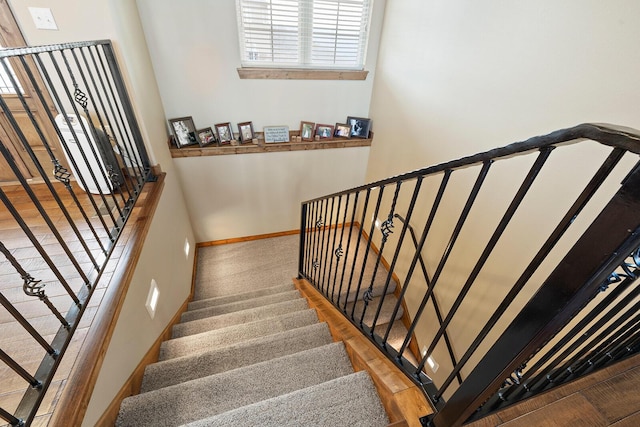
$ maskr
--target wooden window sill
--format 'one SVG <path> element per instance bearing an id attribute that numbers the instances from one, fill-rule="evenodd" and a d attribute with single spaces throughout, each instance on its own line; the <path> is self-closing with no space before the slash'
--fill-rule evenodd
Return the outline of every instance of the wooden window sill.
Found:
<path id="1" fill-rule="evenodd" d="M 241 154 L 262 153 L 293 151 L 302 151 L 322 149 L 361 147 L 371 146 L 374 133 L 370 133 L 370 138 L 365 139 L 359 138 L 339 138 L 325 139 L 318 141 L 310 141 L 279 143 L 264 143 L 262 132 L 257 133 L 259 144 L 248 143 L 236 145 L 212 146 L 201 147 L 197 145 L 180 148 L 179 149 L 171 146 L 170 151 L 173 158 L 213 156 Z M 300 132 L 296 131 L 291 131 L 291 136 L 295 136 Z"/>
<path id="2" fill-rule="evenodd" d="M 368 72 L 364 70 L 360 71 L 354 70 L 321 70 L 299 69 L 259 68 L 237 68 L 240 79 L 269 79 L 292 80 L 366 80 Z"/>

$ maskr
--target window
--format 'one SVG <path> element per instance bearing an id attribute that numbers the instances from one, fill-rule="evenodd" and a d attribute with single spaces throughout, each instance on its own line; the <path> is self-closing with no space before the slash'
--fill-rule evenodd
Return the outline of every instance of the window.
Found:
<path id="1" fill-rule="evenodd" d="M 251 67 L 362 70 L 364 65 L 369 23 L 370 7 L 371 0 L 237 0 L 238 22 L 242 67 Z"/>

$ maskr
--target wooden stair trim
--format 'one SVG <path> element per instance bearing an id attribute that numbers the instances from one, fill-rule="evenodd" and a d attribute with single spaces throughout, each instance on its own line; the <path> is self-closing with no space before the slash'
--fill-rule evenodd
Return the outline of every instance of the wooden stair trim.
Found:
<path id="1" fill-rule="evenodd" d="M 143 207 L 135 207 L 129 222 L 126 227 L 130 229 L 123 251 L 86 338 L 79 352 L 60 399 L 51 418 L 50 425 L 81 426 L 106 353 L 139 258 L 165 183 L 166 173 L 161 173 L 156 182 L 146 183 L 138 203 L 144 201 Z"/>
<path id="2" fill-rule="evenodd" d="M 366 370 L 371 376 L 392 425 L 404 422 L 407 427 L 421 427 L 420 418 L 433 413 L 433 409 L 419 388 L 389 360 L 323 296 L 311 285 L 305 279 L 293 279 L 294 285 L 308 302 L 310 307 L 316 309 L 319 320 L 327 323 L 335 341 L 343 341 L 355 370 Z"/>

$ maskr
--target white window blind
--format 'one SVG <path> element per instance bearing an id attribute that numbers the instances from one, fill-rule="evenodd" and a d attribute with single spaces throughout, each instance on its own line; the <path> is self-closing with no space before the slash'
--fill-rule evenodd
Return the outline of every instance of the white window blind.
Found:
<path id="1" fill-rule="evenodd" d="M 242 67 L 256 67 L 340 69 L 362 70 L 364 66 L 369 23 L 370 6 L 371 0 L 236 0 L 237 4 L 239 35 Z"/>

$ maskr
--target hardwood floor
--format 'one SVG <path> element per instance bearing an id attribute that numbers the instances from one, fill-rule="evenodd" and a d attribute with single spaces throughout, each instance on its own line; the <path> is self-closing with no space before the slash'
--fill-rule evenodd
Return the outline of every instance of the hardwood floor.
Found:
<path id="1" fill-rule="evenodd" d="M 9 200 L 63 276 L 72 292 L 77 293 L 86 285 L 83 275 L 91 281 L 96 280 L 97 274 L 92 258 L 100 265 L 106 258 L 105 253 L 112 244 L 109 235 L 118 212 L 117 204 L 120 210 L 129 194 L 102 197 L 85 193 L 76 187 L 77 202 L 62 184 L 54 183 L 54 188 L 59 197 L 59 202 L 45 184 L 35 184 L 30 187 L 43 207 L 50 222 L 58 232 L 57 236 L 22 186 L 13 185 L 0 188 Z M 45 284 L 45 293 L 53 305 L 65 316 L 73 302 L 68 292 L 6 206 L 0 203 L 0 240 L 24 270 L 37 280 Z M 83 342 L 123 249 L 127 231 L 125 227 L 125 232 L 115 247 L 67 351 L 56 373 L 38 413 L 38 417 L 32 425 L 46 425 L 58 399 L 75 360 L 75 356 Z M 0 292 L 28 321 L 47 342 L 51 342 L 61 324 L 49 308 L 36 297 L 26 295 L 23 289 L 23 281 L 20 275 L 4 255 L 0 252 Z M 33 375 L 46 354 L 44 350 L 4 307 L 0 307 L 0 348 Z M 12 413 L 17 407 L 27 386 L 26 382 L 4 363 L 0 363 L 0 407 Z M 60 206 L 67 210 L 71 223 Z M 114 213 L 113 217 L 109 213 L 110 208 Z"/>

